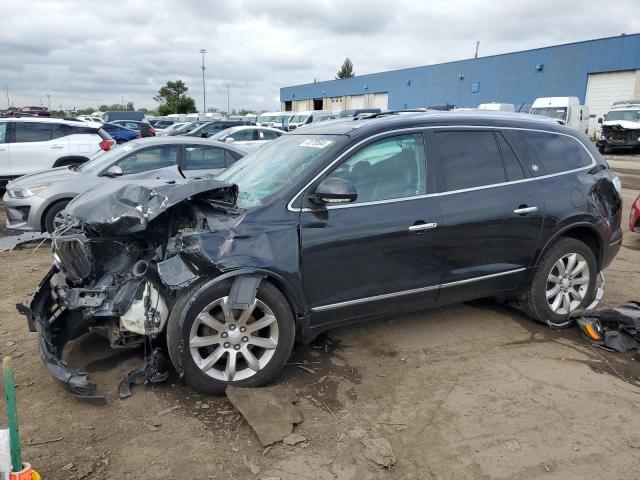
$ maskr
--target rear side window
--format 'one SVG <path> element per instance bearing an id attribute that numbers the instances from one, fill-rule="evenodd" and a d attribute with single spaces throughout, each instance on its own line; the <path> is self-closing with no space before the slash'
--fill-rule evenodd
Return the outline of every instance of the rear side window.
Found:
<path id="1" fill-rule="evenodd" d="M 502 183 L 506 181 L 505 172 L 493 131 L 450 131 L 448 132 L 436 132 L 433 136 L 434 146 L 439 153 L 442 175 L 441 186 L 444 191 L 451 191 Z"/>
<path id="2" fill-rule="evenodd" d="M 18 143 L 41 142 L 51 140 L 51 123 L 17 122 L 14 124 L 15 134 L 15 142 Z"/>
<path id="3" fill-rule="evenodd" d="M 499 147 L 501 152 L 508 181 L 513 181 L 522 179 L 525 177 L 523 169 L 510 146 L 506 141 L 501 133 L 496 133 L 496 138 L 498 141 Z"/>
<path id="4" fill-rule="evenodd" d="M 592 159 L 580 142 L 572 137 L 554 133 L 523 130 L 513 130 L 505 133 L 507 139 L 518 157 L 524 160 L 525 165 L 530 171 L 532 175 L 550 174 L 559 173 L 588 166 L 592 163 Z"/>
<path id="5" fill-rule="evenodd" d="M 52 124 L 52 139 L 60 138 L 65 136 L 83 134 L 97 134 L 97 129 L 89 127 L 83 126 L 75 126 L 63 124 Z"/>
<path id="6" fill-rule="evenodd" d="M 280 134 L 276 132 L 268 131 L 261 130 L 260 132 L 259 130 L 259 139 L 262 140 L 273 140 L 277 139 L 280 135 Z"/>
<path id="7" fill-rule="evenodd" d="M 212 169 L 220 169 L 226 167 L 225 151 L 221 148 L 201 145 L 187 145 L 185 148 L 185 170 Z"/>

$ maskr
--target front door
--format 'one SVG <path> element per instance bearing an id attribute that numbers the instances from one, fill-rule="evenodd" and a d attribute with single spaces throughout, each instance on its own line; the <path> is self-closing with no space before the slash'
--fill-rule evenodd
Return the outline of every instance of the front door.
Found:
<path id="1" fill-rule="evenodd" d="M 500 132 L 487 129 L 433 130 L 427 135 L 428 145 L 437 159 L 438 187 L 442 208 L 442 221 L 433 234 L 438 246 L 438 255 L 445 265 L 439 302 L 458 301 L 516 288 L 524 277 L 535 256 L 544 216 L 544 202 L 536 188 L 535 182 L 527 181 L 525 172 Z"/>
<path id="2" fill-rule="evenodd" d="M 426 197 L 429 173 L 422 133 L 389 137 L 369 143 L 358 150 L 311 186 L 308 195 L 312 194 L 315 186 L 327 177 L 339 177 L 350 181 L 359 193 L 355 202 L 341 205 L 315 206 L 307 198 L 301 216 L 301 249 L 303 281 L 305 294 L 314 311 L 314 324 L 327 324 L 350 318 L 420 305 L 427 305 L 436 298 L 441 268 L 435 255 L 431 232 L 440 220 L 437 198 Z"/>

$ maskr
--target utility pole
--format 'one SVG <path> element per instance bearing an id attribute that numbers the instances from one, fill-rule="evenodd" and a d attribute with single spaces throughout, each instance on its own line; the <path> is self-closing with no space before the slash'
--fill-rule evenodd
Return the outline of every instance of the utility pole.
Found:
<path id="1" fill-rule="evenodd" d="M 225 86 L 227 89 L 227 118 L 230 114 L 230 90 L 231 84 L 225 84 Z"/>
<path id="2" fill-rule="evenodd" d="M 51 96 L 50 94 L 46 94 L 46 96 L 48 100 L 48 109 L 51 110 L 51 103 L 50 98 L 51 100 Z"/>
<path id="3" fill-rule="evenodd" d="M 6 92 L 7 104 L 7 108 L 10 108 L 9 92 L 8 85 L 6 82 L 5 86 Z"/>
<path id="4" fill-rule="evenodd" d="M 124 101 L 123 96 L 121 96 L 121 102 L 122 110 L 125 110 Z"/>
<path id="5" fill-rule="evenodd" d="M 206 100 L 205 79 L 205 62 L 204 57 L 207 52 L 206 49 L 203 48 L 199 50 L 199 53 L 201 53 L 202 59 L 202 75 L 203 97 L 203 111 L 206 116 L 207 111 L 206 106 Z"/>
<path id="6" fill-rule="evenodd" d="M 480 41 L 477 41 L 476 44 L 475 54 L 474 58 L 477 59 L 478 57 L 478 53 Z"/>

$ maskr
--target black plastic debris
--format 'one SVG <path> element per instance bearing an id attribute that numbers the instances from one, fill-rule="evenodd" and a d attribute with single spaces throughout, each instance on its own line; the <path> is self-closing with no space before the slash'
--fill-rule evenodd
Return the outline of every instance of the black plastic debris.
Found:
<path id="1" fill-rule="evenodd" d="M 155 384 L 164 382 L 168 379 L 169 366 L 168 361 L 159 348 L 155 348 L 144 360 L 142 364 L 136 369 L 130 372 L 120 383 L 118 387 L 118 396 L 122 399 L 132 396 L 131 385 L 136 384 L 145 384 L 150 383 Z"/>
<path id="2" fill-rule="evenodd" d="M 603 346 L 619 352 L 623 352 L 640 347 L 640 302 L 631 301 L 623 305 L 608 309 L 602 309 L 586 311 L 576 318 L 576 322 L 593 344 Z"/>

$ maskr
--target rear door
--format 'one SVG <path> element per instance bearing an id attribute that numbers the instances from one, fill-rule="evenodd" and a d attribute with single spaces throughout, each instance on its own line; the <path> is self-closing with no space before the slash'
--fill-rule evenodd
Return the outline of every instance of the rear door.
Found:
<path id="1" fill-rule="evenodd" d="M 9 146 L 9 154 L 11 158 L 12 170 L 16 176 L 45 169 L 51 168 L 57 159 L 68 154 L 68 142 L 64 139 L 58 138 L 52 141 L 52 123 L 38 122 L 14 122 L 11 142 Z"/>
<path id="2" fill-rule="evenodd" d="M 10 131 L 9 131 L 11 123 L 3 121 L 0 124 L 0 179 L 5 179 L 13 175 L 9 152 L 9 145 Z"/>
<path id="3" fill-rule="evenodd" d="M 182 170 L 186 177 L 196 177 L 206 175 L 216 175 L 232 164 L 235 160 L 225 149 L 215 146 L 196 144 L 184 146 Z"/>
<path id="4" fill-rule="evenodd" d="M 534 181 L 526 181 L 528 176 L 518 161 L 509 145 L 499 131 L 481 129 L 432 129 L 428 135 L 428 142 L 437 161 L 437 185 L 442 211 L 441 221 L 433 233 L 437 246 L 437 254 L 444 264 L 439 302 L 458 301 L 516 288 L 533 262 L 543 224 L 544 214 L 544 201 Z"/>
<path id="5" fill-rule="evenodd" d="M 226 140 L 233 138 L 233 145 L 245 150 L 249 151 L 255 149 L 257 145 L 255 145 L 256 138 L 257 134 L 256 129 L 247 128 L 245 129 L 240 129 L 235 131 L 228 136 Z"/>

